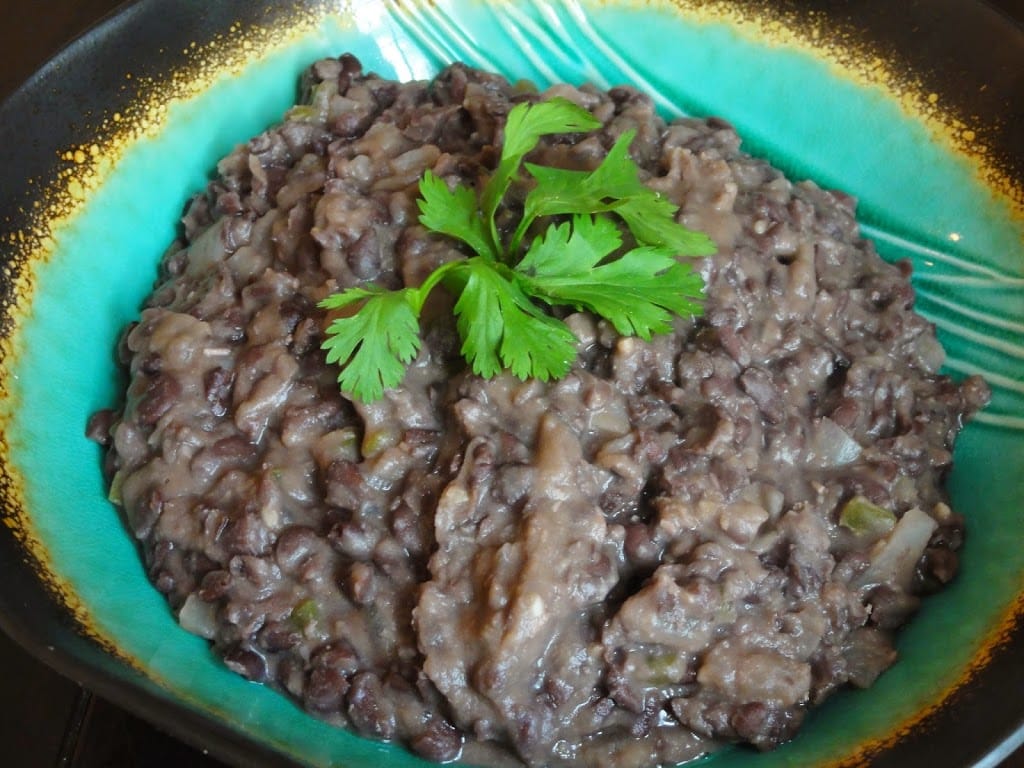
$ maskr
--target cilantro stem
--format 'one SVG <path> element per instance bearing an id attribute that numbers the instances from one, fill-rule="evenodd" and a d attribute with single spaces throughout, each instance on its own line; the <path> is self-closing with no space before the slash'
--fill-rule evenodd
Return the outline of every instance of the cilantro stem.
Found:
<path id="1" fill-rule="evenodd" d="M 518 253 L 524 236 L 535 219 L 535 217 L 528 217 L 525 212 L 512 236 L 508 249 L 510 253 Z"/>
<path id="2" fill-rule="evenodd" d="M 435 269 L 418 288 L 414 289 L 415 300 L 413 305 L 418 316 L 421 311 L 428 296 L 433 289 L 435 287 L 453 272 L 464 267 L 466 260 L 461 259 L 448 262 Z M 484 256 L 477 256 L 485 261 L 490 260 Z"/>

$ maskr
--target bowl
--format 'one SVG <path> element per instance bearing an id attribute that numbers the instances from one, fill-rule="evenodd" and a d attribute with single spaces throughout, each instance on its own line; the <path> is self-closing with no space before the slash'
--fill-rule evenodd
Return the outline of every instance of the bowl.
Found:
<path id="1" fill-rule="evenodd" d="M 454 59 L 535 82 L 631 83 L 653 94 L 663 114 L 721 115 L 737 126 L 749 153 L 766 156 L 792 178 L 809 178 L 856 195 L 865 232 L 885 258 L 912 260 L 918 309 L 937 325 L 954 378 L 980 371 L 993 386 L 993 403 L 963 431 L 948 484 L 954 507 L 969 520 L 961 574 L 945 592 L 930 598 L 899 638 L 900 661 L 870 691 L 844 691 L 813 714 L 797 739 L 766 755 L 733 748 L 707 759 L 712 766 L 992 766 L 1024 739 L 1024 517 L 1024 202 L 1020 72 L 1024 70 L 1024 32 L 980 2 L 949 2 L 907 7 L 870 0 L 844 10 L 831 3 L 677 2 L 404 2 L 185 4 L 143 0 L 125 6 L 63 51 L 0 106 L 1 307 L 0 447 L 4 526 L 0 527 L 0 626 L 50 665 L 178 735 L 238 765 L 422 765 L 398 747 L 369 742 L 310 718 L 283 696 L 233 675 L 210 653 L 205 642 L 179 628 L 161 596 L 149 585 L 132 539 L 105 494 L 99 449 L 83 437 L 88 414 L 115 401 L 122 382 L 112 354 L 121 327 L 136 314 L 187 198 L 202 187 L 217 159 L 279 117 L 295 98 L 300 70 L 320 56 L 354 52 L 368 69 L 403 79 L 428 77 Z"/>

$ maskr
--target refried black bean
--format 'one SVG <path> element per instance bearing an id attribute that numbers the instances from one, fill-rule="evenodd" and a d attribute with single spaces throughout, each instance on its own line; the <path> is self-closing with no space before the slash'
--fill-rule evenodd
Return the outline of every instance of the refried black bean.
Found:
<path id="1" fill-rule="evenodd" d="M 600 764 L 628 768 L 692 759 L 734 740 L 769 749 L 794 736 L 808 709 L 844 685 L 869 686 L 895 659 L 891 633 L 911 617 L 922 597 L 954 579 L 965 525 L 942 491 L 957 432 L 990 395 L 977 376 L 958 383 L 936 373 L 942 357 L 931 325 L 914 312 L 909 264 L 887 265 L 858 233 L 852 197 L 786 178 L 767 163 L 742 153 L 736 132 L 723 119 L 663 121 L 648 96 L 624 84 L 609 91 L 558 84 L 542 94 L 456 63 L 430 83 L 394 83 L 369 73 L 349 54 L 315 63 L 302 79 L 308 101 L 220 162 L 216 177 L 183 214 L 182 239 L 169 249 L 153 293 L 118 349 L 132 377 L 122 408 L 92 417 L 87 434 L 107 447 L 112 494 L 143 550 L 154 584 L 239 675 L 275 685 L 317 715 L 376 739 L 396 740 L 432 761 L 513 761 L 537 767 Z M 604 123 L 596 134 L 546 137 L 529 160 L 593 169 L 623 130 L 637 129 L 632 152 L 648 185 L 680 208 L 679 221 L 711 236 L 719 251 L 695 264 L 708 285 L 704 313 L 649 341 L 619 336 L 607 323 L 581 312 L 565 317 L 579 340 L 579 358 L 561 382 L 478 379 L 463 367 L 453 320 L 428 307 L 422 348 L 402 383 L 374 404 L 345 401 L 319 347 L 327 319 L 316 304 L 332 292 L 369 281 L 392 288 L 420 282 L 437 264 L 464 257 L 457 245 L 418 224 L 417 184 L 424 171 L 476 188 L 500 156 L 504 122 L 514 104 L 558 95 L 587 108 Z M 523 200 L 528 182 L 519 180 L 509 198 Z M 497 218 L 509 224 L 519 213 L 509 206 Z"/>

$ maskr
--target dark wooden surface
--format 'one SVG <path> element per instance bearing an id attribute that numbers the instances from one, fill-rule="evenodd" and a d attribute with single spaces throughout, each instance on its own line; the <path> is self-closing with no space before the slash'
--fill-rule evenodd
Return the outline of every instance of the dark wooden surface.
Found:
<path id="1" fill-rule="evenodd" d="M 169 737 L 126 712 L 51 671 L 0 633 L 0 765 L 4 768 L 165 768 L 221 768 L 221 763 Z M 51 0 L 44 4 L 0 0 L 0 98 L 15 88 L 54 53 L 121 3 L 116 0 Z M 995 0 L 991 1 L 1016 20 L 1024 19 L 1024 0 Z M 1000 768 L 1024 768 L 1024 747 L 1009 757 Z M 1006 702 L 1011 706 L 1019 706 L 1021 702 Z"/>

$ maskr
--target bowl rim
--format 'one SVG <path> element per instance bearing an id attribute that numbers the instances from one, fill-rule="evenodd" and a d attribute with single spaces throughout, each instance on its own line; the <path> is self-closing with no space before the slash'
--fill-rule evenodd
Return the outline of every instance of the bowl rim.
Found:
<path id="1" fill-rule="evenodd" d="M 0 629 L 43 663 L 172 733 L 176 737 L 236 764 L 267 766 L 294 765 L 293 759 L 164 693 L 123 660 L 82 632 L 59 592 L 47 580 L 45 565 L 34 558 L 16 533 L 6 526 L 0 526 L 0 574 L 17 589 L 0 589 Z M 1018 605 L 1001 641 L 992 648 L 990 659 L 944 705 L 926 719 L 924 727 L 894 743 L 886 752 L 896 756 L 892 765 L 903 765 L 904 751 L 918 749 L 929 740 L 928 732 L 941 731 L 948 723 L 971 721 L 973 727 L 990 735 L 985 746 L 964 757 L 975 766 L 995 766 L 1024 742 L 1024 710 L 998 721 L 990 717 L 971 717 L 971 709 L 963 710 L 964 703 L 994 689 L 1011 701 L 1024 685 L 1024 604 Z M 19 114 L 22 123 L 33 101 L 65 98 L 93 74 L 82 74 L 68 78 L 68 73 L 89 69 L 76 65 L 89 62 L 108 42 L 121 38 L 127 31 L 155 24 L 167 25 L 167 0 L 128 0 L 69 43 L 0 103 L 0 124 Z M 52 165 L 52 158 L 43 151 L 15 165 L 14 175 L 20 178 L 44 178 Z M 1016 35 L 1018 52 L 1024 53 L 1024 28 L 983 0 L 972 0 L 961 5 L 985 9 Z M 217 15 L 190 10 L 197 19 L 217 20 Z M 71 145 L 71 134 L 56 137 L 55 146 Z M 58 72 L 64 80 L 55 87 Z M 6 193 L 0 193 L 0 201 L 7 202 Z"/>

